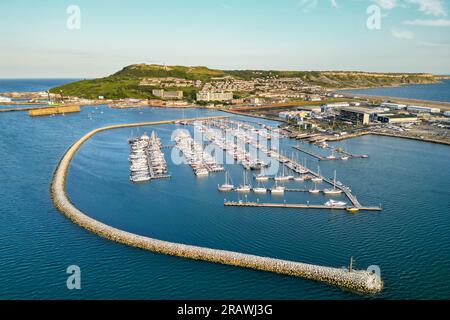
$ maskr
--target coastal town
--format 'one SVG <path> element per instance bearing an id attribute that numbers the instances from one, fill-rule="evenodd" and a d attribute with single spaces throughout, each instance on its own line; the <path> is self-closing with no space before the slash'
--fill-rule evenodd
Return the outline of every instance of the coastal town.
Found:
<path id="1" fill-rule="evenodd" d="M 291 137 L 313 142 L 322 141 L 335 141 L 368 134 L 388 135 L 448 144 L 450 143 L 450 103 L 441 102 L 419 101 L 404 99 L 359 95 L 307 83 L 301 77 L 281 77 L 277 75 L 266 74 L 259 76 L 254 72 L 251 79 L 246 80 L 235 76 L 210 77 L 206 81 L 172 77 L 145 77 L 139 80 L 139 88 L 149 93 L 149 99 L 135 98 L 112 99 L 107 96 L 99 95 L 94 99 L 90 99 L 68 95 L 62 90 L 57 93 L 44 92 L 20 93 L 2 93 L 0 104 L 4 105 L 0 112 L 13 111 L 28 111 L 31 117 L 79 112 L 81 107 L 88 106 L 107 105 L 111 108 L 121 109 L 154 107 L 163 108 L 199 108 L 214 109 L 236 114 L 278 120 Z"/>

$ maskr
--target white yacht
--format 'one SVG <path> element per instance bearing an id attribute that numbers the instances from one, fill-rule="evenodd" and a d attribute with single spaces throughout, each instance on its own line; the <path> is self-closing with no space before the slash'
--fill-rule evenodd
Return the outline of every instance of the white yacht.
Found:
<path id="1" fill-rule="evenodd" d="M 266 175 L 265 170 L 266 169 L 262 168 L 261 173 L 254 178 L 258 181 L 267 181 L 269 180 L 269 176 Z"/>
<path id="2" fill-rule="evenodd" d="M 335 155 L 334 150 L 333 150 L 331 155 L 326 158 L 329 160 L 336 160 L 337 159 Z"/>
<path id="3" fill-rule="evenodd" d="M 318 184 L 314 183 L 314 188 L 309 190 L 309 193 L 314 194 L 319 194 L 321 192 L 318 188 L 317 190 L 317 185 Z"/>
<path id="4" fill-rule="evenodd" d="M 282 165 L 283 169 L 282 174 L 283 175 L 275 177 L 275 181 L 288 181 L 294 178 L 293 176 L 289 176 L 285 175 L 285 165 Z"/>
<path id="5" fill-rule="evenodd" d="M 331 200 L 325 203 L 325 205 L 329 207 L 344 207 L 348 204 L 346 202 Z"/>
<path id="6" fill-rule="evenodd" d="M 207 169 L 203 168 L 200 168 L 196 170 L 195 171 L 196 176 L 207 176 L 209 175 L 209 171 Z"/>
<path id="7" fill-rule="evenodd" d="M 267 193 L 267 189 L 264 187 L 259 183 L 258 182 L 258 187 L 254 188 L 253 187 L 253 192 L 259 194 L 265 194 Z"/>
<path id="8" fill-rule="evenodd" d="M 333 187 L 333 189 L 325 189 L 324 192 L 325 195 L 333 196 L 334 195 L 338 195 L 342 194 L 343 191 L 339 189 L 336 188 L 336 169 L 334 172 Z"/>
<path id="9" fill-rule="evenodd" d="M 243 193 L 247 193 L 251 191 L 251 186 L 248 184 L 247 177 L 246 173 L 244 171 L 243 179 L 244 177 L 244 181 L 243 185 L 239 186 L 236 190 L 238 192 Z"/>
<path id="10" fill-rule="evenodd" d="M 321 176 L 320 170 L 320 166 L 318 166 L 318 176 L 315 177 L 310 180 L 315 183 L 319 183 L 323 182 L 323 178 Z"/>
<path id="11" fill-rule="evenodd" d="M 234 189 L 234 185 L 231 184 L 230 181 L 228 172 L 226 172 L 225 177 L 225 183 L 222 185 L 217 187 L 220 192 L 230 192 Z"/>
<path id="12" fill-rule="evenodd" d="M 271 189 L 271 193 L 274 194 L 284 194 L 286 189 L 284 186 L 279 186 L 277 185 Z"/>

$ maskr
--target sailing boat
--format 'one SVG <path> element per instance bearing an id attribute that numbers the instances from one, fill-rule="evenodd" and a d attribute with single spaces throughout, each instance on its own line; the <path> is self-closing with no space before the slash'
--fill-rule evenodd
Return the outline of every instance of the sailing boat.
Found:
<path id="1" fill-rule="evenodd" d="M 334 149 L 333 148 L 332 153 L 331 155 L 326 158 L 329 160 L 334 160 L 338 159 L 336 158 Z"/>
<path id="2" fill-rule="evenodd" d="M 323 177 L 322 179 L 320 171 L 320 166 L 318 166 L 318 176 L 311 179 L 313 181 L 311 182 L 317 183 L 321 183 L 323 181 Z"/>
<path id="3" fill-rule="evenodd" d="M 228 172 L 226 172 L 225 175 L 225 183 L 222 185 L 217 187 L 220 192 L 229 192 L 233 190 L 235 186 L 230 183 L 230 178 Z"/>
<path id="4" fill-rule="evenodd" d="M 248 183 L 247 175 L 245 171 L 244 171 L 243 175 L 244 181 L 243 185 L 239 186 L 236 190 L 238 192 L 243 193 L 247 193 L 251 191 L 251 187 Z"/>
<path id="5" fill-rule="evenodd" d="M 342 190 L 336 188 L 336 169 L 334 172 L 333 189 L 325 189 L 324 192 L 325 195 L 340 195 L 342 192 Z"/>
<path id="6" fill-rule="evenodd" d="M 288 181 L 294 178 L 293 176 L 286 176 L 285 173 L 285 165 L 282 165 L 283 170 L 282 171 L 282 175 L 280 176 L 275 177 L 275 181 Z"/>
<path id="7" fill-rule="evenodd" d="M 261 173 L 254 178 L 258 181 L 267 181 L 269 180 L 269 176 L 267 176 L 265 171 L 266 171 L 264 167 L 261 169 Z"/>
<path id="8" fill-rule="evenodd" d="M 286 189 L 284 186 L 279 186 L 276 181 L 276 183 L 275 187 L 272 188 L 271 191 L 272 194 L 284 194 L 284 193 Z"/>
<path id="9" fill-rule="evenodd" d="M 259 194 L 263 194 L 267 193 L 267 189 L 265 187 L 261 186 L 261 184 L 262 183 L 258 182 L 258 187 L 253 189 L 253 192 Z"/>
<path id="10" fill-rule="evenodd" d="M 321 190 L 317 189 L 317 183 L 314 183 L 314 188 L 309 190 L 309 193 L 316 194 L 320 193 L 320 191 Z"/>

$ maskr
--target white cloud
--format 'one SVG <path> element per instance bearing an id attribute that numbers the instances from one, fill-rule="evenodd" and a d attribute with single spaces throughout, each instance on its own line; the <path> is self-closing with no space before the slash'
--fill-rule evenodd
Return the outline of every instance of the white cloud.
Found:
<path id="1" fill-rule="evenodd" d="M 339 8 L 339 6 L 337 2 L 337 0 L 331 0 L 331 5 L 335 8 Z"/>
<path id="2" fill-rule="evenodd" d="M 411 40 L 415 38 L 415 35 L 412 31 L 394 29 L 390 31 L 392 32 L 391 33 L 395 38 L 405 40 Z"/>
<path id="3" fill-rule="evenodd" d="M 374 0 L 376 4 L 378 4 L 381 8 L 386 10 L 390 10 L 394 8 L 398 5 L 397 0 Z"/>
<path id="4" fill-rule="evenodd" d="M 442 0 L 406 0 L 407 3 L 410 3 L 415 4 L 419 6 L 419 11 L 420 11 L 428 15 L 442 16 L 446 16 L 447 12 L 445 8 L 444 3 Z"/>
<path id="5" fill-rule="evenodd" d="M 423 26 L 438 27 L 450 27 L 450 20 L 446 19 L 426 20 L 422 20 L 418 19 L 420 20 L 412 20 L 404 21 L 404 24 L 409 25 Z"/>

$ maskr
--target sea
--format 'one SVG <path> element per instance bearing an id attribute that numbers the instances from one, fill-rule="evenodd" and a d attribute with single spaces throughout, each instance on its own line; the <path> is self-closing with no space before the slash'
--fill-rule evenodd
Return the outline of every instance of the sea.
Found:
<path id="1" fill-rule="evenodd" d="M 437 84 L 419 85 L 410 85 L 397 87 L 393 87 L 373 88 L 367 89 L 347 90 L 342 92 L 348 93 L 377 96 L 381 96 L 410 99 L 431 101 L 436 102 L 450 102 L 450 80 L 443 80 Z"/>
<path id="2" fill-rule="evenodd" d="M 89 131 L 108 125 L 205 116 L 230 115 L 219 111 L 199 109 L 111 109 L 105 106 L 83 107 L 81 113 L 31 119 L 26 112 L 0 113 L 0 285 L 0 299 L 345 299 L 450 299 L 450 165 L 450 148 L 444 145 L 387 137 L 367 136 L 331 144 L 342 147 L 355 154 L 367 154 L 370 158 L 345 161 L 319 161 L 291 148 L 299 143 L 285 138 L 280 141 L 280 149 L 306 163 L 312 169 L 319 167 L 324 176 L 331 177 L 336 169 L 338 180 L 351 188 L 363 205 L 383 206 L 383 211 L 352 214 L 342 211 L 258 208 L 229 208 L 224 206 L 224 200 L 240 200 L 237 194 L 220 194 L 216 186 L 224 182 L 224 173 L 213 174 L 204 179 L 197 179 L 189 166 L 171 162 L 173 149 L 164 149 L 172 179 L 133 185 L 129 180 L 129 138 L 156 131 L 165 146 L 173 146 L 173 130 L 191 130 L 186 126 L 164 125 L 110 131 L 99 133 L 83 145 L 73 160 L 67 178 L 67 192 L 72 202 L 88 215 L 117 228 L 158 239 L 334 267 L 346 266 L 353 256 L 355 268 L 364 269 L 372 265 L 379 266 L 386 287 L 381 293 L 373 296 L 360 295 L 318 282 L 274 274 L 156 254 L 115 243 L 97 236 L 74 224 L 54 208 L 50 196 L 50 183 L 58 162 L 71 145 Z M 300 193 L 290 193 L 283 197 L 259 196 L 258 201 L 323 204 L 328 198 Z M 67 268 L 74 265 L 81 269 L 81 290 L 67 290 Z M 227 164 L 227 169 L 236 185 L 243 182 L 243 169 L 240 165 Z M 235 120 L 273 125 L 278 123 L 247 117 L 232 116 Z M 304 143 L 302 148 L 327 156 L 329 151 Z M 289 182 L 289 188 L 310 188 L 310 183 Z M 36 86 L 45 90 L 50 84 L 43 80 Z"/>

